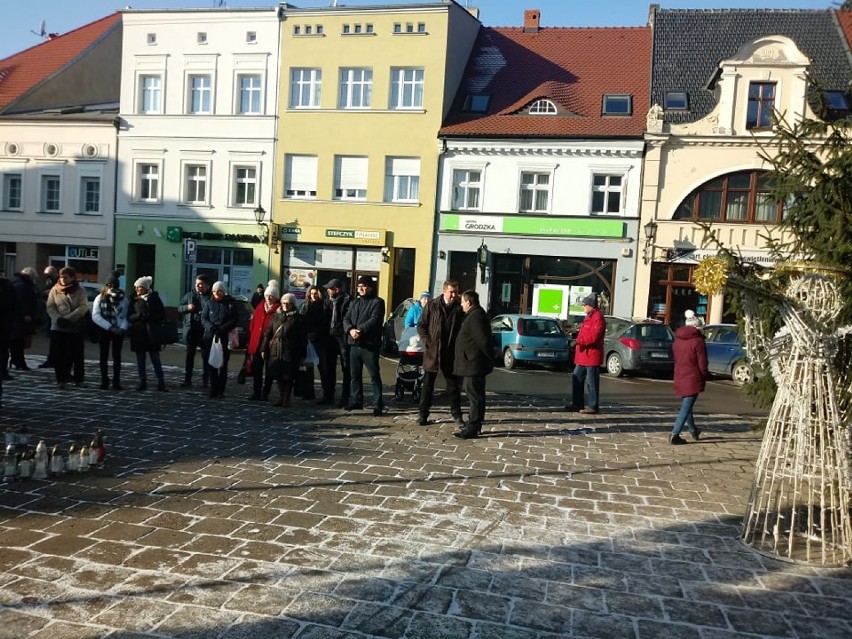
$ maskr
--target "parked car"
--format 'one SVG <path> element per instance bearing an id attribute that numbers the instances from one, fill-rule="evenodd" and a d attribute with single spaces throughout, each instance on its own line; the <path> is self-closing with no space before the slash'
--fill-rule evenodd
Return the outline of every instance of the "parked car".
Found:
<path id="1" fill-rule="evenodd" d="M 606 328 L 604 365 L 608 374 L 617 377 L 621 376 L 626 372 L 648 372 L 666 375 L 672 375 L 674 369 L 673 350 L 674 334 L 668 326 L 652 320 L 635 320 L 613 316 L 606 316 L 607 327 Z"/>
<path id="2" fill-rule="evenodd" d="M 567 368 L 572 358 L 570 339 L 563 330 L 560 322 L 553 318 L 528 315 L 507 314 L 494 317 L 491 321 L 492 337 L 495 349 L 495 358 L 501 359 L 506 369 L 513 369 L 520 363 L 550 364 L 561 370 Z"/>
<path id="3" fill-rule="evenodd" d="M 560 320 L 563 330 L 570 338 L 575 338 L 579 332 L 580 326 L 585 319 L 586 315 L 581 313 L 579 314 L 574 313 L 568 314 L 567 318 Z"/>
<path id="4" fill-rule="evenodd" d="M 702 329 L 705 339 L 708 357 L 708 369 L 710 373 L 731 378 L 737 385 L 741 386 L 752 381 L 755 376 L 755 371 L 740 341 L 737 324 L 714 324 L 704 326 Z"/>
<path id="5" fill-rule="evenodd" d="M 398 356 L 398 343 L 401 337 L 403 330 L 403 324 L 405 316 L 412 305 L 416 303 L 415 298 L 408 298 L 397 306 L 384 323 L 382 337 L 382 351 L 385 355 L 393 357 Z"/>
<path id="6" fill-rule="evenodd" d="M 80 284 L 85 290 L 87 295 L 87 299 L 90 305 L 101 291 L 104 285 L 96 283 L 88 282 L 81 282 Z"/>

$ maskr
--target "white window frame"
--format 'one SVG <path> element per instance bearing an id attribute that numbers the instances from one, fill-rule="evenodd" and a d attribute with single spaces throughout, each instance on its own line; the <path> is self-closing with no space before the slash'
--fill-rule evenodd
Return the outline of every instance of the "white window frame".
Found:
<path id="1" fill-rule="evenodd" d="M 518 211 L 525 214 L 550 213 L 553 196 L 554 169 L 550 167 L 525 167 L 521 166 L 518 177 Z M 546 201 L 543 207 L 538 206 L 537 194 L 545 193 Z M 523 202 L 525 193 L 530 193 L 530 206 L 524 206 Z M 524 184 L 524 176 L 533 176 L 533 182 Z M 546 176 L 546 182 L 540 181 Z"/>
<path id="2" fill-rule="evenodd" d="M 103 215 L 103 181 L 102 176 L 98 173 L 82 173 L 79 177 L 79 214 L 84 215 Z M 90 184 L 97 183 L 97 208 L 93 210 L 87 210 L 89 193 L 87 187 Z"/>
<path id="3" fill-rule="evenodd" d="M 385 162 L 385 201 L 399 203 L 418 203 L 420 199 L 420 183 L 421 161 L 419 157 L 399 157 L 387 156 Z"/>
<path id="4" fill-rule="evenodd" d="M 450 208 L 454 211 L 481 211 L 484 191 L 484 167 L 478 166 L 476 167 L 453 167 L 451 174 L 450 197 Z M 471 196 L 474 192 L 476 199 L 475 205 L 471 205 Z M 476 180 L 470 179 L 473 173 L 478 174 Z"/>
<path id="5" fill-rule="evenodd" d="M 188 114 L 201 115 L 212 114 L 214 102 L 213 97 L 213 78 L 211 73 L 192 73 L 187 76 L 187 100 L 186 111 Z M 207 86 L 195 87 L 195 81 L 207 79 Z M 196 96 L 200 101 L 200 106 L 196 107 Z M 204 108 L 204 99 L 206 96 L 206 108 Z"/>
<path id="6" fill-rule="evenodd" d="M 296 67 L 292 67 L 290 75 L 290 108 L 295 109 L 314 109 L 320 107 L 321 102 L 322 68 Z"/>
<path id="7" fill-rule="evenodd" d="M 39 206 L 38 211 L 42 213 L 61 213 L 62 209 L 63 185 L 62 174 L 50 171 L 46 171 L 41 173 L 39 181 Z M 54 204 L 53 199 L 55 199 L 55 205 L 49 206 L 49 203 Z M 50 186 L 55 183 L 55 188 Z"/>
<path id="8" fill-rule="evenodd" d="M 210 203 L 211 179 L 211 171 L 212 165 L 210 161 L 196 160 L 183 160 L 181 163 L 181 187 L 180 200 L 181 204 L 191 206 L 208 206 Z M 204 193 L 201 199 L 197 199 L 198 185 L 203 184 Z M 193 175 L 195 169 L 204 169 L 204 176 Z"/>
<path id="9" fill-rule="evenodd" d="M 425 84 L 425 71 L 423 67 L 391 67 L 391 87 L 389 108 L 394 110 L 417 109 L 423 109 Z"/>
<path id="10" fill-rule="evenodd" d="M 339 103 L 339 109 L 370 109 L 372 102 L 372 85 L 373 77 L 371 68 L 363 67 L 340 68 Z"/>
<path id="11" fill-rule="evenodd" d="M 258 205 L 261 173 L 261 167 L 259 163 L 241 163 L 233 163 L 231 166 L 230 187 L 231 191 L 230 200 L 231 206 L 237 208 L 254 208 Z M 253 191 L 253 197 L 240 197 L 243 188 Z"/>
<path id="12" fill-rule="evenodd" d="M 236 78 L 236 113 L 243 115 L 262 115 L 264 106 L 263 83 L 263 74 L 259 72 L 239 72 Z M 257 79 L 257 86 L 244 86 L 244 81 Z M 256 109 L 253 103 L 256 99 Z M 248 108 L 245 108 L 247 99 Z"/>
<path id="13" fill-rule="evenodd" d="M 24 198 L 24 172 L 18 172 L 10 171 L 2 173 L 2 210 L 7 211 L 22 211 Z M 12 206 L 11 197 L 10 193 L 12 192 L 11 183 L 17 178 L 18 186 L 17 201 L 17 206 Z"/>
<path id="14" fill-rule="evenodd" d="M 609 169 L 601 168 L 592 170 L 590 181 L 591 190 L 590 194 L 589 209 L 590 215 L 597 216 L 620 216 L 624 215 L 626 203 L 627 179 L 627 172 L 619 169 Z M 607 211 L 610 198 L 612 194 L 617 194 L 619 198 L 619 211 Z M 596 211 L 594 201 L 595 193 L 603 193 L 603 211 Z M 610 178 L 619 178 L 621 183 L 618 187 L 610 184 Z M 599 185 L 595 184 L 596 178 L 605 178 L 605 184 Z"/>
<path id="15" fill-rule="evenodd" d="M 548 99 L 541 98 L 536 100 L 529 106 L 528 113 L 531 115 L 556 115 L 558 112 L 557 108 L 554 102 Z"/>
<path id="16" fill-rule="evenodd" d="M 134 160 L 133 168 L 134 190 L 134 202 L 144 204 L 158 204 L 162 202 L 163 192 L 163 166 L 162 161 L 156 160 Z M 153 196 L 143 197 L 143 183 L 153 184 L 156 192 Z"/>
<path id="17" fill-rule="evenodd" d="M 347 156 L 335 155 L 334 160 L 334 195 L 333 199 L 338 200 L 366 201 L 367 197 L 368 171 L 368 158 L 364 156 Z"/>
<path id="18" fill-rule="evenodd" d="M 138 77 L 138 114 L 160 114 L 164 113 L 164 89 L 163 73 L 140 73 Z"/>
<path id="19" fill-rule="evenodd" d="M 318 157 L 315 155 L 285 154 L 285 168 L 283 197 L 289 199 L 316 199 L 317 191 Z"/>

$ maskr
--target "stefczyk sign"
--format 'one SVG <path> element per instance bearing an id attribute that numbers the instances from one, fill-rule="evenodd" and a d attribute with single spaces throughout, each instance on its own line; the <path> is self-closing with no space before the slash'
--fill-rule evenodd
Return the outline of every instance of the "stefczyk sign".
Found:
<path id="1" fill-rule="evenodd" d="M 381 233 L 377 231 L 349 230 L 335 229 L 328 229 L 324 232 L 327 238 L 345 239 L 376 240 L 381 239 Z"/>

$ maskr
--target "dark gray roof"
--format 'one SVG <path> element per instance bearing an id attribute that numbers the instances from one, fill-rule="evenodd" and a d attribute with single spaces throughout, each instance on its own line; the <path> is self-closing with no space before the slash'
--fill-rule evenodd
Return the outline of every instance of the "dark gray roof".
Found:
<path id="1" fill-rule="evenodd" d="M 685 91 L 689 94 L 689 112 L 665 112 L 664 121 L 674 123 L 693 122 L 706 116 L 716 106 L 716 97 L 707 87 L 720 62 L 733 56 L 741 46 L 762 37 L 777 35 L 785 36 L 794 41 L 800 50 L 812 60 L 811 76 L 823 90 L 847 91 L 852 72 L 839 29 L 830 10 L 673 10 L 656 10 L 654 17 L 654 45 L 651 96 L 651 103 L 663 105 L 666 92 Z"/>

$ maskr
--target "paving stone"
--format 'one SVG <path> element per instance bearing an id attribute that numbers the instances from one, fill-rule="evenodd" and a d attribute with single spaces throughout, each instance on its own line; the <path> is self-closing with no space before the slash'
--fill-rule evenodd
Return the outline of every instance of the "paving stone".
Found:
<path id="1" fill-rule="evenodd" d="M 405 608 L 367 603 L 357 603 L 350 612 L 343 623 L 343 629 L 350 629 L 370 635 L 375 635 L 397 639 L 404 635 L 415 612 Z"/>

